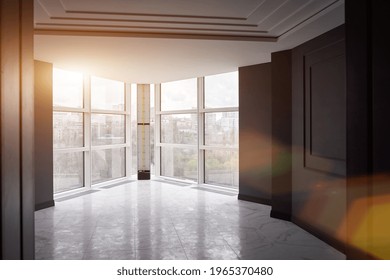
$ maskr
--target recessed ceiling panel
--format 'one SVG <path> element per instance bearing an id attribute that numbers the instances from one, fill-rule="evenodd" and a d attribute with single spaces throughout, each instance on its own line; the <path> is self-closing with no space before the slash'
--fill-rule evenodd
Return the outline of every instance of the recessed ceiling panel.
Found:
<path id="1" fill-rule="evenodd" d="M 177 38 L 189 38 L 198 36 L 208 36 L 212 39 L 221 39 L 250 40 L 265 41 L 276 40 L 280 36 L 297 28 L 311 18 L 327 9 L 331 9 L 343 2 L 339 0 L 207 0 L 145 0 L 141 1 L 137 0 L 35 0 L 35 29 L 41 33 L 47 30 L 53 32 L 70 31 L 117 32 L 126 33 L 130 36 L 163 37 L 172 34 Z"/>
<path id="2" fill-rule="evenodd" d="M 245 20 L 265 0 L 247 0 L 243 1 L 231 0 L 179 0 L 144 0 L 142 1 L 136 0 L 62 0 L 63 7 L 67 13 L 87 13 L 118 14 L 123 14 L 145 16 L 160 16 L 194 18 L 229 19 Z"/>
<path id="3" fill-rule="evenodd" d="M 234 71 L 239 67 L 269 62 L 272 52 L 290 49 L 327 31 L 338 26 L 344 22 L 344 11 L 343 0 L 181 0 L 35 0 L 35 16 L 34 59 L 53 63 L 55 67 L 84 72 L 103 77 L 130 82 L 143 83 L 156 83 Z"/>

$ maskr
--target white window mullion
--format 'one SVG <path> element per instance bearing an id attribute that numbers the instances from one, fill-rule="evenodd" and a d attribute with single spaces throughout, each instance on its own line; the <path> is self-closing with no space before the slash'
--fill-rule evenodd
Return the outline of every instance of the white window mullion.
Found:
<path id="1" fill-rule="evenodd" d="M 200 77 L 202 78 L 198 78 L 198 107 L 197 105 L 198 113 L 198 184 L 202 184 L 205 182 L 204 175 L 204 152 L 205 151 L 200 148 L 204 145 L 204 113 L 201 112 L 204 108 L 204 77 Z"/>
<path id="2" fill-rule="evenodd" d="M 76 108 L 64 107 L 54 106 L 53 109 L 54 112 L 66 112 L 83 113 L 88 111 L 84 108 Z M 85 105 L 85 101 L 84 99 L 84 103 Z"/>
<path id="3" fill-rule="evenodd" d="M 154 133 L 155 141 L 155 176 L 161 176 L 161 149 L 160 147 L 161 141 L 160 137 L 161 133 L 161 115 L 156 112 L 161 112 L 161 84 L 156 84 L 155 87 L 155 113 L 156 111 L 155 118 L 155 129 Z"/>
<path id="4" fill-rule="evenodd" d="M 97 114 L 101 114 L 118 115 L 125 115 L 126 113 L 126 111 L 122 111 L 106 110 L 102 110 L 95 109 L 90 112 L 92 113 Z M 126 101 L 126 98 L 125 99 Z"/>
<path id="5" fill-rule="evenodd" d="M 92 168 L 91 164 L 92 160 L 91 147 L 91 84 L 91 80 L 89 75 L 84 75 L 84 111 L 85 109 L 84 118 L 84 146 L 87 150 L 84 153 L 84 182 L 85 188 L 91 189 L 91 182 L 91 178 Z"/>
<path id="6" fill-rule="evenodd" d="M 200 112 L 205 113 L 212 113 L 229 112 L 236 112 L 238 111 L 238 107 L 224 107 L 220 108 L 204 108 L 200 109 Z"/>
<path id="7" fill-rule="evenodd" d="M 186 110 L 179 110 L 163 111 L 159 111 L 155 113 L 158 115 L 166 115 L 183 114 L 197 114 L 198 112 L 198 110 L 190 109 Z"/>
<path id="8" fill-rule="evenodd" d="M 131 141 L 131 84 L 126 83 L 125 86 L 125 109 L 126 113 L 125 128 L 125 142 L 127 147 L 125 149 L 125 176 L 127 177 L 131 177 L 131 168 L 132 168 L 131 164 L 132 160 Z"/>
<path id="9" fill-rule="evenodd" d="M 212 145 L 208 146 L 204 145 L 202 145 L 201 144 L 200 149 L 205 150 L 219 150 L 234 151 L 238 151 L 238 147 L 236 146 L 218 146 Z"/>
<path id="10" fill-rule="evenodd" d="M 198 147 L 198 145 L 196 144 L 183 144 L 167 143 L 160 143 L 156 145 L 159 147 L 166 147 L 188 149 L 197 149 Z"/>
<path id="11" fill-rule="evenodd" d="M 54 149 L 54 152 L 59 153 L 63 153 L 84 152 L 88 151 L 88 149 L 84 147 L 79 147 L 75 148 L 60 148 Z"/>
<path id="12" fill-rule="evenodd" d="M 91 147 L 92 152 L 93 151 L 104 150 L 114 149 L 125 148 L 129 146 L 125 143 L 122 144 L 116 144 L 102 145 L 98 145 Z"/>

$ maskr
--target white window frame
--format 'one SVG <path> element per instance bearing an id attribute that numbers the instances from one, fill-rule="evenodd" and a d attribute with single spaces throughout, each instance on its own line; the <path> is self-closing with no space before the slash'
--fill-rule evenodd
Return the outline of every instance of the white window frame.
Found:
<path id="1" fill-rule="evenodd" d="M 205 139 L 205 114 L 210 113 L 239 112 L 239 107 L 205 108 L 205 77 L 197 78 L 197 109 L 185 110 L 161 111 L 161 84 L 156 84 L 155 87 L 155 134 L 155 176 L 165 179 L 174 180 L 182 182 L 187 182 L 189 181 L 177 178 L 161 176 L 161 147 L 194 148 L 198 150 L 198 169 L 197 184 L 205 184 L 205 150 L 216 150 L 239 151 L 239 144 L 235 146 L 205 145 L 204 141 Z M 161 136 L 161 115 L 171 115 L 173 114 L 196 114 L 197 116 L 198 137 L 196 145 L 161 143 L 160 134 Z M 236 188 L 213 184 L 208 184 L 206 185 L 233 190 Z"/>
<path id="2" fill-rule="evenodd" d="M 57 198 L 113 184 L 121 182 L 125 182 L 133 178 L 131 172 L 132 166 L 132 152 L 131 137 L 133 132 L 131 129 L 131 84 L 127 83 L 124 83 L 124 89 L 125 111 L 94 109 L 91 108 L 91 76 L 87 75 L 83 75 L 83 108 L 75 108 L 59 106 L 53 106 L 53 114 L 56 112 L 64 112 L 83 113 L 83 120 L 84 138 L 83 140 L 84 146 L 75 148 L 61 148 L 53 149 L 54 154 L 55 153 L 83 152 L 84 161 L 83 168 L 84 178 L 83 187 L 57 193 L 54 194 L 54 198 Z M 117 178 L 94 184 L 92 182 L 92 151 L 107 149 L 113 149 L 116 148 L 125 148 L 125 177 Z M 92 146 L 91 131 L 92 131 L 91 120 L 92 114 L 104 114 L 125 115 L 125 143 L 117 144 Z"/>

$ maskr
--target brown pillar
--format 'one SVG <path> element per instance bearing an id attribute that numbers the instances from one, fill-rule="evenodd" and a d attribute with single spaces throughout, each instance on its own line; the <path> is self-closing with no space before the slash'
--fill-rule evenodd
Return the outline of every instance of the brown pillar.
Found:
<path id="1" fill-rule="evenodd" d="M 291 160 L 292 156 L 292 88 L 291 65 L 292 53 L 290 49 L 286 51 L 272 53 L 272 204 L 271 217 L 287 220 L 291 220 L 292 202 L 292 164 Z"/>
<path id="2" fill-rule="evenodd" d="M 33 76 L 33 0 L 0 0 L 0 39 L 1 49 L 0 58 L 1 70 L 0 83 L 1 87 L 0 92 L 0 170 L 1 174 L 0 189 L 0 259 L 34 259 L 34 180 L 33 163 L 34 111 Z"/>

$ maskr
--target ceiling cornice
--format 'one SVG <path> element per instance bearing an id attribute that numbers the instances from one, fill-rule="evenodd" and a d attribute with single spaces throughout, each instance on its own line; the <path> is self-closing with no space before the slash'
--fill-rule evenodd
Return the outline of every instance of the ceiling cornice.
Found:
<path id="1" fill-rule="evenodd" d="M 222 16 L 216 12 L 215 16 L 194 14 L 166 13 L 151 13 L 120 11 L 106 11 L 92 10 L 96 7 L 83 6 L 85 9 L 71 9 L 72 0 L 68 0 L 69 7 L 61 0 L 36 0 L 35 34 L 40 35 L 94 36 L 111 37 L 123 37 L 162 38 L 247 41 L 268 42 L 276 42 L 282 37 L 289 35 L 317 17 L 321 16 L 343 4 L 343 0 L 304 0 L 300 1 L 286 0 L 255 0 L 242 2 L 245 17 Z M 254 1 L 257 5 L 254 9 L 249 7 L 250 2 L 253 6 Z M 107 2 L 118 3 L 117 0 L 111 0 Z M 213 0 L 216 4 L 218 0 Z M 220 1 L 222 6 L 224 1 Z"/>

